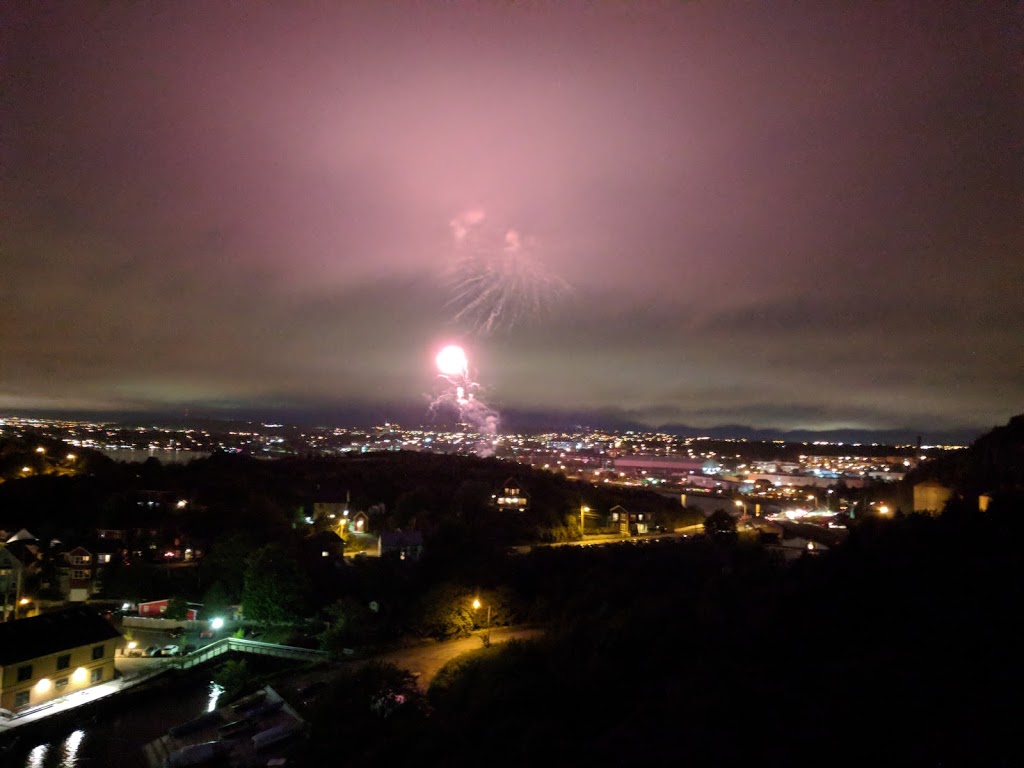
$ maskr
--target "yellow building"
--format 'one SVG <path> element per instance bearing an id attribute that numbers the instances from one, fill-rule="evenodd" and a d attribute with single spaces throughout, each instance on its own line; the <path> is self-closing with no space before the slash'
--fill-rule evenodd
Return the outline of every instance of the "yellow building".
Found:
<path id="1" fill-rule="evenodd" d="M 46 702 L 114 679 L 114 656 L 122 636 L 103 616 L 83 606 L 26 619 L 0 623 L 0 710 L 15 711 L 29 709 Z"/>

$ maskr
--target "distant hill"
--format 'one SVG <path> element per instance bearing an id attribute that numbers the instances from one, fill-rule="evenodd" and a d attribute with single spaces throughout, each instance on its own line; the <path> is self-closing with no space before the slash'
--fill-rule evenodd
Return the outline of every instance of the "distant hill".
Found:
<path id="1" fill-rule="evenodd" d="M 703 436 L 718 439 L 779 440 L 796 443 L 820 441 L 867 444 L 898 445 L 914 445 L 919 438 L 924 445 L 968 445 L 983 431 L 984 427 L 941 430 L 924 430 L 907 427 L 874 430 L 868 429 L 834 429 L 830 430 L 757 428 L 741 424 L 727 424 L 704 427 L 675 423 L 654 426 L 636 421 L 626 412 L 602 410 L 577 412 L 502 408 L 500 414 L 501 431 L 524 433 L 593 429 L 627 431 L 661 432 L 683 436 Z M 400 424 L 404 427 L 440 427 L 446 424 L 432 421 L 426 403 L 392 403 L 371 406 L 254 407 L 196 408 L 184 411 L 115 411 L 100 412 L 36 411 L 13 414 L 27 417 L 56 418 L 135 425 L 158 424 L 162 426 L 221 429 L 232 424 L 273 423 L 297 427 L 336 427 L 362 429 L 389 422 Z"/>

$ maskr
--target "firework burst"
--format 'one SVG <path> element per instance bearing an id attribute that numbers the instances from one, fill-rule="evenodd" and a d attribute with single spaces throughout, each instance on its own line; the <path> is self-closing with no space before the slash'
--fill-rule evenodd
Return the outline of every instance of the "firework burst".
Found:
<path id="1" fill-rule="evenodd" d="M 570 290 L 568 283 L 552 272 L 536 258 L 532 242 L 524 240 L 516 230 L 489 225 L 482 210 L 473 210 L 462 213 L 450 223 L 455 243 L 457 255 L 451 275 L 451 296 L 446 305 L 455 311 L 454 320 L 469 327 L 475 333 L 486 335 L 505 330 L 540 317 Z"/>
<path id="2" fill-rule="evenodd" d="M 452 410 L 458 414 L 459 421 L 473 428 L 479 436 L 476 453 L 481 456 L 493 456 L 493 446 L 499 423 L 499 414 L 480 399 L 480 385 L 470 379 L 468 359 L 462 347 L 455 345 L 449 345 L 440 350 L 435 359 L 438 371 L 438 380 L 440 384 L 440 391 L 435 397 L 431 405 L 431 411 L 436 412 L 443 408 Z"/>

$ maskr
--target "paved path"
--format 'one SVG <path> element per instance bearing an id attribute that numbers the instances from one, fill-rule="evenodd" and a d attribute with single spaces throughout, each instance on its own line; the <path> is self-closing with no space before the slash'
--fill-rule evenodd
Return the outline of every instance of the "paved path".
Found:
<path id="1" fill-rule="evenodd" d="M 297 700 L 301 697 L 299 693 L 301 688 L 315 682 L 328 682 L 351 673 L 355 669 L 372 662 L 382 662 L 389 663 L 414 674 L 421 689 L 426 690 L 441 668 L 451 660 L 465 654 L 475 652 L 483 648 L 482 638 L 478 633 L 470 637 L 440 642 L 426 641 L 350 662 L 333 662 L 326 668 L 322 667 L 305 673 L 295 675 L 275 685 L 287 699 L 289 694 Z M 501 627 L 491 629 L 491 645 L 497 645 L 515 639 L 531 639 L 541 636 L 544 630 L 530 627 Z"/>
<path id="2" fill-rule="evenodd" d="M 441 668 L 450 661 L 458 656 L 483 648 L 483 643 L 480 634 L 472 637 L 421 645 L 389 652 L 374 657 L 373 660 L 390 663 L 416 674 L 421 687 L 426 689 Z M 543 630 L 535 628 L 503 628 L 491 629 L 491 645 L 497 645 L 511 640 L 536 638 L 543 634 Z"/>

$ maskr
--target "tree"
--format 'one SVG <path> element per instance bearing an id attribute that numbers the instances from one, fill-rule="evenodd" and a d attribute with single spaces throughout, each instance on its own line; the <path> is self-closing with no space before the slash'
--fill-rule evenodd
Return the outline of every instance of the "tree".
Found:
<path id="1" fill-rule="evenodd" d="M 232 603 L 231 597 L 223 583 L 217 580 L 205 593 L 202 600 L 203 604 L 203 612 L 204 618 L 225 617 L 230 611 Z"/>
<path id="2" fill-rule="evenodd" d="M 187 619 L 189 609 L 187 601 L 183 597 L 177 596 L 169 599 L 167 607 L 162 617 L 170 620 L 181 621 Z"/>
<path id="3" fill-rule="evenodd" d="M 255 677 L 249 672 L 245 660 L 229 660 L 213 674 L 213 682 L 222 687 L 225 703 L 238 697 L 252 685 Z"/>
<path id="4" fill-rule="evenodd" d="M 469 635 L 474 627 L 474 619 L 472 606 L 473 594 L 466 588 L 458 584 L 446 583 L 438 586 L 428 592 L 421 600 L 417 618 L 413 627 L 414 632 L 424 637 L 430 637 L 441 640 Z"/>
<path id="5" fill-rule="evenodd" d="M 704 522 L 705 533 L 721 536 L 735 536 L 736 532 L 736 522 L 732 515 L 722 509 L 718 509 L 706 518 Z"/>
<path id="6" fill-rule="evenodd" d="M 374 639 L 376 629 L 373 612 L 362 603 L 352 597 L 344 597 L 328 608 L 331 619 L 329 628 L 320 635 L 321 649 L 340 655 L 344 649 L 366 644 Z"/>
<path id="7" fill-rule="evenodd" d="M 293 623 L 307 613 L 310 600 L 308 579 L 295 559 L 277 545 L 268 545 L 257 551 L 250 559 L 245 574 L 242 598 L 243 614 L 246 619 L 266 624 Z"/>

